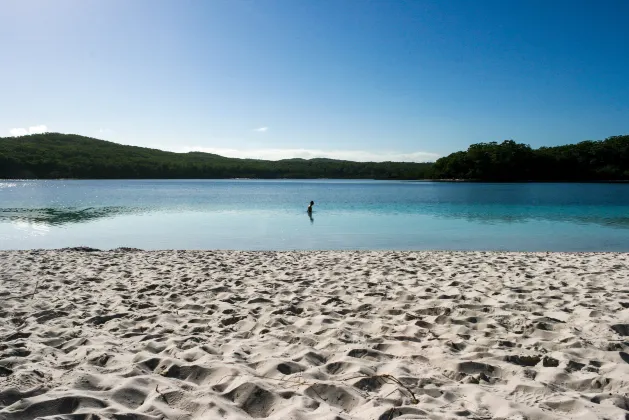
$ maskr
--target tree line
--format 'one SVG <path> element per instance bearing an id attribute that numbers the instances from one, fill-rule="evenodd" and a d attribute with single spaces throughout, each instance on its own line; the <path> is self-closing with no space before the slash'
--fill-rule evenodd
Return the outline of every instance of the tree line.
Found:
<path id="1" fill-rule="evenodd" d="M 434 163 L 374 162 L 356 162 L 327 159 L 289 159 L 277 161 L 228 158 L 213 154 L 197 152 L 176 153 L 115 143 L 72 134 L 46 133 L 19 137 L 0 138 L 0 179 L 53 179 L 64 178 L 87 179 L 194 179 L 255 178 L 274 179 L 283 178 L 306 179 L 310 178 L 411 180 L 424 179 L 446 180 L 453 179 L 502 182 L 515 181 L 590 181 L 629 180 L 629 135 L 613 136 L 601 141 L 584 141 L 576 144 L 533 149 L 528 145 L 509 140 L 471 145 L 467 150 L 454 153 L 439 159 Z"/>
<path id="2" fill-rule="evenodd" d="M 501 143 L 496 142 L 475 144 L 469 147 L 467 151 L 457 152 L 437 160 L 434 165 L 431 176 L 436 179 L 460 179 L 484 181 L 596 181 L 629 180 L 629 135 L 610 137 L 601 141 L 584 141 L 576 144 L 532 149 L 529 145 L 517 143 L 512 140 L 506 140 Z"/>
<path id="3" fill-rule="evenodd" d="M 356 162 L 326 159 L 290 159 L 274 161 L 228 158 L 213 154 L 197 152 L 177 153 L 141 147 L 121 145 L 115 143 L 72 134 L 46 133 L 19 137 L 0 138 L 0 179 L 56 179 L 63 178 L 86 179 L 206 179 L 239 178 L 262 178 L 267 179 L 290 178 L 298 179 L 317 178 L 360 179 L 422 179 L 427 177 L 432 163 L 420 163 L 384 162 L 378 163 Z"/>

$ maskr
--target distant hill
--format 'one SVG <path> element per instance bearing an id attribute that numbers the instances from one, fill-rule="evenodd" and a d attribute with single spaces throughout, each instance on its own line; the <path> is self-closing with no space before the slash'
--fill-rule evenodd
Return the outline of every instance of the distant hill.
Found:
<path id="1" fill-rule="evenodd" d="M 322 178 L 345 179 L 401 179 L 405 180 L 428 179 L 454 179 L 501 182 L 516 181 L 588 181 L 629 180 L 629 135 L 611 137 L 600 141 L 586 141 L 570 145 L 533 149 L 528 145 L 512 141 L 481 143 L 470 146 L 467 151 L 460 151 L 441 158 L 434 163 L 356 162 L 319 158 L 306 160 L 298 158 L 274 161 L 229 158 L 201 152 L 177 153 L 120 144 L 77 135 L 53 133 L 47 133 L 20 137 L 0 138 L 0 178 L 10 179 L 31 178 L 46 179 L 65 178 L 88 179 L 187 179 L 254 178 L 272 179 L 283 178 L 306 179 Z"/>
<path id="2" fill-rule="evenodd" d="M 325 159 L 291 159 L 276 161 L 228 158 L 213 154 L 199 152 L 177 153 L 120 144 L 72 134 L 45 133 L 26 136 L 0 138 L 0 179 L 51 179 L 64 178 L 87 179 L 183 179 L 260 178 L 270 179 L 283 178 L 390 179 L 423 179 L 429 176 L 432 163 L 370 162 L 355 162 Z"/>
<path id="3" fill-rule="evenodd" d="M 512 140 L 506 140 L 501 143 L 496 142 L 475 144 L 469 147 L 467 151 L 457 152 L 441 158 L 435 162 L 431 176 L 440 179 L 458 179 L 505 182 L 510 181 L 624 181 L 629 180 L 629 135 L 611 137 L 598 141 L 585 141 L 575 144 L 533 149 L 528 145 L 517 143 Z"/>

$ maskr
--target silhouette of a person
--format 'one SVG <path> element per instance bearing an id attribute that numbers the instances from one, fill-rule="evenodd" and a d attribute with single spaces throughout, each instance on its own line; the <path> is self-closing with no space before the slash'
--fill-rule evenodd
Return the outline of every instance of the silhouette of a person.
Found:
<path id="1" fill-rule="evenodd" d="M 312 216 L 313 209 L 314 203 L 314 201 L 311 201 L 310 204 L 307 209 L 307 213 L 312 224 L 314 221 L 314 220 Z"/>

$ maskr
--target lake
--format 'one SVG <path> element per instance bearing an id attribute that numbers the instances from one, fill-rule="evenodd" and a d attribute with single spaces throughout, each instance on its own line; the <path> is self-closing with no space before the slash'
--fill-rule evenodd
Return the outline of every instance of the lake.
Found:
<path id="1" fill-rule="evenodd" d="M 318 250 L 326 249 L 575 251 L 629 251 L 629 184 L 593 184 L 527 183 L 513 184 L 324 180 L 60 180 L 56 181 L 0 181 L 0 249 L 23 249 L 85 246 L 107 249 L 125 246 L 149 249 Z M 316 203 L 311 218 L 305 210 L 311 199 Z"/>

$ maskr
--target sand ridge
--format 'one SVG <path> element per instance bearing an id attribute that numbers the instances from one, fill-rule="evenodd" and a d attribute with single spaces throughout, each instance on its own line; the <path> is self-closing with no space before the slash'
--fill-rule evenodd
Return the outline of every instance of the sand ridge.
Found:
<path id="1" fill-rule="evenodd" d="M 370 252 L 111 251 L 99 252 L 59 251 L 0 251 L 0 420 L 49 419 L 350 419 L 629 419 L 629 255 L 608 253 Z"/>

